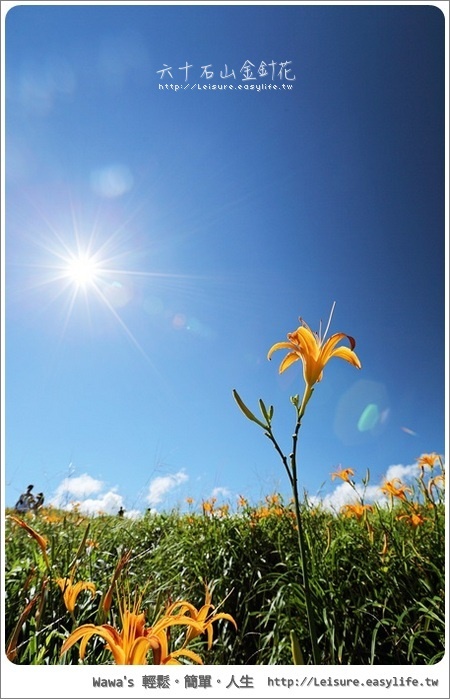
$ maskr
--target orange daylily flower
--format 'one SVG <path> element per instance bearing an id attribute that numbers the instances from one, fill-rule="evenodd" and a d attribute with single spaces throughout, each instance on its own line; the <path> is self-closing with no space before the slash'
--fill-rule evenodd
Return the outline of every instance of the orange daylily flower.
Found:
<path id="1" fill-rule="evenodd" d="M 345 469 L 341 469 L 335 472 L 331 473 L 331 477 L 333 481 L 336 477 L 342 478 L 341 479 L 346 482 L 350 482 L 351 478 L 352 476 L 353 478 L 355 471 L 351 468 L 347 468 Z"/>
<path id="2" fill-rule="evenodd" d="M 62 522 L 62 518 L 60 515 L 50 514 L 42 514 L 41 512 L 41 519 L 42 519 L 48 523 L 52 524 L 53 523 L 57 523 Z"/>
<path id="3" fill-rule="evenodd" d="M 429 480 L 427 489 L 430 496 L 431 498 L 432 492 L 432 488 L 438 489 L 443 489 L 445 486 L 445 478 L 444 474 L 438 474 L 438 475 L 434 477 Z"/>
<path id="4" fill-rule="evenodd" d="M 395 518 L 399 520 L 404 519 L 412 526 L 416 528 L 416 527 L 424 523 L 427 518 L 422 515 L 418 510 L 416 510 L 409 514 L 399 515 Z"/>
<path id="5" fill-rule="evenodd" d="M 306 385 L 305 395 L 303 401 L 304 408 L 312 393 L 313 386 L 322 379 L 324 367 L 332 357 L 342 358 L 357 368 L 361 369 L 361 362 L 354 351 L 355 341 L 352 337 L 344 333 L 336 333 L 325 341 L 326 331 L 323 337 L 312 331 L 306 323 L 300 318 L 301 325 L 293 332 L 287 334 L 288 341 L 275 343 L 269 350 L 267 358 L 271 359 L 272 354 L 279 349 L 286 349 L 290 351 L 282 361 L 279 368 L 279 373 L 283 372 L 296 361 L 301 360 L 303 365 L 303 374 Z M 338 343 L 345 338 L 349 339 L 350 347 L 341 346 L 337 347 Z"/>
<path id="6" fill-rule="evenodd" d="M 189 628 L 187 635 L 185 645 L 202 633 L 206 631 L 208 639 L 208 649 L 212 647 L 213 633 L 212 623 L 220 619 L 225 619 L 231 622 L 237 628 L 236 622 L 230 614 L 224 613 L 214 614 L 214 607 L 211 602 L 211 594 L 208 588 L 206 588 L 205 601 L 204 605 L 198 610 L 191 604 L 187 602 L 174 602 L 168 609 L 166 614 L 170 614 L 179 607 L 181 608 L 181 613 L 185 614 L 188 610 L 192 618 L 201 625 L 201 631 L 193 627 Z"/>
<path id="7" fill-rule="evenodd" d="M 271 495 L 267 495 L 265 499 L 269 506 L 272 506 L 278 504 L 280 501 L 280 496 L 277 494 L 273 494 Z"/>
<path id="8" fill-rule="evenodd" d="M 210 500 L 212 501 L 204 501 L 202 504 L 203 514 L 210 513 L 212 514 L 214 510 L 214 504 L 215 500 L 214 498 Z"/>
<path id="9" fill-rule="evenodd" d="M 412 489 L 404 485 L 399 478 L 395 478 L 390 481 L 385 481 L 384 486 L 381 487 L 381 491 L 388 495 L 392 497 L 396 497 L 404 501 L 407 499 L 405 493 L 408 492 L 413 493 Z M 400 485 L 398 486 L 394 485 L 397 481 Z"/>
<path id="10" fill-rule="evenodd" d="M 88 590 L 91 594 L 92 598 L 95 594 L 96 590 L 94 583 L 90 582 L 80 581 L 74 584 L 72 578 L 58 578 L 56 581 L 61 590 L 66 608 L 69 613 L 73 614 L 78 596 L 84 590 Z"/>
<path id="11" fill-rule="evenodd" d="M 172 616 L 166 614 L 151 627 L 145 627 L 145 613 L 138 613 L 139 601 L 129 610 L 126 603 L 121 604 L 120 613 L 122 628 L 121 632 L 108 623 L 98 626 L 91 624 L 85 624 L 74 630 L 66 640 L 61 649 L 62 655 L 81 639 L 80 652 L 80 660 L 84 659 L 88 642 L 94 634 L 106 640 L 106 648 L 112 655 L 116 665 L 146 665 L 148 653 L 152 650 L 153 658 L 153 664 L 180 664 L 176 658 L 183 655 L 202 665 L 202 659 L 195 653 L 184 648 L 169 654 L 166 630 L 171 626 L 184 625 L 195 628 L 200 634 L 203 629 L 202 625 L 184 614 L 180 614 Z"/>
<path id="12" fill-rule="evenodd" d="M 341 507 L 341 512 L 344 516 L 349 517 L 354 516 L 360 519 L 365 515 L 363 514 L 373 511 L 373 507 L 371 505 L 355 504 L 348 504 Z"/>
<path id="13" fill-rule="evenodd" d="M 416 462 L 423 473 L 425 467 L 433 468 L 437 460 L 439 460 L 439 455 L 434 452 L 426 454 L 422 454 L 420 458 Z"/>

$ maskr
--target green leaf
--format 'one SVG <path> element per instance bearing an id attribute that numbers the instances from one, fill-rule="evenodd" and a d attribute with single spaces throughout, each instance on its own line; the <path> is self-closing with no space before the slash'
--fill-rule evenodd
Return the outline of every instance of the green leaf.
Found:
<path id="1" fill-rule="evenodd" d="M 268 426 L 270 426 L 271 419 L 272 419 L 273 412 L 273 408 L 271 405 L 268 411 L 262 399 L 259 399 L 259 404 L 261 412 Z"/>
<path id="2" fill-rule="evenodd" d="M 233 389 L 233 396 L 239 407 L 246 417 L 260 426 L 264 429 L 267 429 L 268 425 L 261 422 L 249 409 L 242 400 L 239 395 L 235 389 Z"/>
<path id="3" fill-rule="evenodd" d="M 295 632 L 291 629 L 290 634 L 291 644 L 293 663 L 295 665 L 305 665 L 302 652 Z"/>

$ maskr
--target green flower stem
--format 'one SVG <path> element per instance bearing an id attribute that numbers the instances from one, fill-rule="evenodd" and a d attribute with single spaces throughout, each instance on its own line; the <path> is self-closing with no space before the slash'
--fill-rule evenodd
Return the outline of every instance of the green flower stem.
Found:
<path id="1" fill-rule="evenodd" d="M 300 557 L 303 576 L 307 614 L 311 645 L 314 664 L 320 664 L 320 659 L 316 626 L 309 582 L 308 561 L 307 550 L 300 508 L 298 490 L 297 466 L 296 455 L 299 431 L 306 407 L 313 393 L 314 387 L 307 383 L 300 407 L 298 405 L 298 395 L 291 399 L 296 409 L 297 420 L 293 436 L 292 452 L 289 457 L 289 461 L 279 445 L 273 433 L 271 424 L 273 412 L 272 406 L 268 411 L 261 399 L 259 403 L 265 423 L 257 418 L 244 403 L 235 389 L 233 389 L 233 395 L 239 407 L 246 417 L 263 428 L 265 434 L 271 441 L 281 459 L 289 479 L 293 493 L 297 526 Z"/>
<path id="2" fill-rule="evenodd" d="M 306 405 L 305 401 L 302 401 L 302 407 L 298 412 L 298 416 L 293 438 L 293 449 L 290 457 L 291 463 L 292 479 L 291 483 L 293 492 L 295 512 L 297 523 L 298 535 L 298 539 L 303 575 L 306 605 L 313 659 L 315 665 L 320 665 L 320 659 L 314 611 L 311 595 L 309 580 L 308 561 L 307 550 L 299 501 L 296 454 L 299 429 Z"/>
<path id="3" fill-rule="evenodd" d="M 288 461 L 286 457 L 283 453 L 274 436 L 270 425 L 266 430 L 265 434 L 270 440 L 273 444 L 282 461 L 284 467 L 287 473 L 292 488 L 294 488 L 294 482 L 292 473 L 289 466 Z"/>
<path id="4" fill-rule="evenodd" d="M 296 456 L 298 439 L 299 432 L 307 403 L 312 395 L 313 389 L 307 386 L 300 408 L 297 407 L 297 420 L 293 436 L 293 445 L 292 452 L 289 457 L 290 466 L 287 459 L 274 436 L 270 424 L 264 434 L 270 439 L 281 459 L 287 473 L 292 489 L 294 500 L 295 513 L 297 524 L 298 540 L 303 577 L 308 622 L 313 659 L 315 665 L 320 665 L 320 657 L 314 611 L 311 595 L 309 580 L 308 561 L 307 550 L 300 507 L 298 489 L 297 464 Z"/>

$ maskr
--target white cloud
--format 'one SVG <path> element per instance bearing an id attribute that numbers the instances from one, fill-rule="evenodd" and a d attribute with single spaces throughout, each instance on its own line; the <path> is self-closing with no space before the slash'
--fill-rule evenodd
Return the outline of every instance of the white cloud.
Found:
<path id="1" fill-rule="evenodd" d="M 229 489 L 225 487 L 218 487 L 214 488 L 211 494 L 211 497 L 215 497 L 216 498 L 221 497 L 226 498 L 231 496 L 231 493 Z"/>
<path id="2" fill-rule="evenodd" d="M 350 485 L 346 482 L 342 482 L 335 488 L 333 492 L 323 497 L 319 496 L 312 496 L 309 498 L 313 505 L 321 504 L 323 508 L 328 510 L 339 511 L 342 506 L 346 504 L 353 504 L 358 502 L 358 496 Z"/>
<path id="3" fill-rule="evenodd" d="M 138 510 L 131 510 L 129 511 L 125 511 L 124 517 L 130 519 L 134 520 L 139 518 L 142 517 L 142 512 Z"/>
<path id="4" fill-rule="evenodd" d="M 72 502 L 81 500 L 94 493 L 100 492 L 104 485 L 102 481 L 97 480 L 86 474 L 80 475 L 82 476 L 65 478 L 59 485 L 49 503 L 58 508 L 64 508 Z"/>
<path id="5" fill-rule="evenodd" d="M 90 498 L 79 501 L 79 508 L 80 512 L 90 515 L 97 515 L 101 513 L 112 515 L 116 515 L 118 511 L 123 505 L 123 497 L 112 490 L 111 490 L 96 498 Z"/>
<path id="6" fill-rule="evenodd" d="M 404 483 L 410 482 L 419 475 L 419 467 L 415 464 L 407 465 L 397 464 L 388 467 L 385 476 L 383 476 L 378 484 L 368 485 L 365 490 L 362 484 L 355 482 L 355 489 L 348 482 L 342 482 L 335 487 L 334 491 L 324 496 L 313 496 L 309 498 L 313 505 L 321 504 L 324 509 L 331 510 L 337 512 L 346 504 L 354 504 L 360 502 L 360 498 L 364 496 L 364 503 L 377 503 L 381 506 L 387 505 L 388 500 L 381 490 L 381 488 L 385 481 L 389 481 L 398 478 Z"/>
<path id="7" fill-rule="evenodd" d="M 179 472 L 165 476 L 156 477 L 150 484 L 148 493 L 146 499 L 150 506 L 154 506 L 162 502 L 165 496 L 172 490 L 188 480 L 187 474 L 183 471 L 179 471 Z"/>
<path id="8" fill-rule="evenodd" d="M 57 488 L 54 495 L 49 501 L 52 506 L 70 511 L 77 507 L 81 513 L 93 516 L 97 515 L 101 513 L 112 515 L 116 515 L 121 507 L 124 507 L 124 498 L 117 492 L 117 488 L 111 488 L 105 492 L 101 492 L 106 488 L 104 482 L 94 478 L 85 473 L 77 477 L 69 477 L 64 479 Z M 133 519 L 141 514 L 138 510 L 125 511 L 125 516 Z"/>
<path id="9" fill-rule="evenodd" d="M 124 509 L 124 517 L 131 519 L 136 519 L 144 514 L 139 510 L 135 509 L 127 510 L 125 506 L 124 499 L 117 491 L 117 487 L 112 487 L 105 491 L 105 483 L 92 477 L 86 473 L 76 477 L 67 477 L 59 484 L 54 494 L 49 500 L 49 504 L 57 508 L 72 511 L 76 506 L 81 513 L 93 516 L 100 514 L 117 515 L 121 507 Z M 146 498 L 150 506 L 147 511 L 156 512 L 154 505 L 160 503 L 169 492 L 188 480 L 187 474 L 183 470 L 177 473 L 155 478 L 150 484 Z"/>
<path id="10" fill-rule="evenodd" d="M 405 465 L 398 464 L 389 466 L 386 473 L 386 480 L 393 480 L 394 478 L 398 478 L 403 481 L 410 481 L 415 478 L 419 475 L 419 468 L 417 464 Z"/>

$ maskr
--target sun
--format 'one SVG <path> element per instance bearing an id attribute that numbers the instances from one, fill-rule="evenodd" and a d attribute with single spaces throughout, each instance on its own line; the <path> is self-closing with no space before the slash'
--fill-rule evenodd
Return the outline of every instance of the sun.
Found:
<path id="1" fill-rule="evenodd" d="M 86 254 L 81 254 L 70 259 L 67 268 L 67 277 L 78 287 L 84 288 L 95 283 L 98 271 L 98 266 L 94 258 Z"/>

